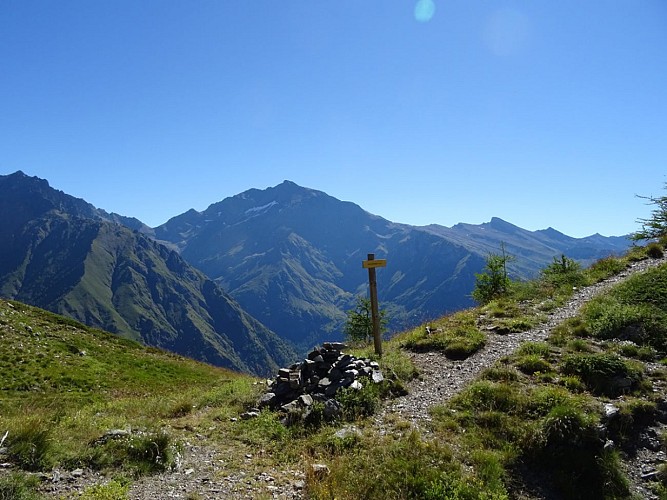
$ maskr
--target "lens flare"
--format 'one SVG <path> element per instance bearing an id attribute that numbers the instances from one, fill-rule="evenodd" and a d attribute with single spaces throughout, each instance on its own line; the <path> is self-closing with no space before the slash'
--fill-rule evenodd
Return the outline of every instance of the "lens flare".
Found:
<path id="1" fill-rule="evenodd" d="M 416 20 L 420 22 L 426 22 L 430 21 L 433 16 L 435 12 L 435 3 L 431 0 L 418 0 L 415 6 L 414 15 Z"/>

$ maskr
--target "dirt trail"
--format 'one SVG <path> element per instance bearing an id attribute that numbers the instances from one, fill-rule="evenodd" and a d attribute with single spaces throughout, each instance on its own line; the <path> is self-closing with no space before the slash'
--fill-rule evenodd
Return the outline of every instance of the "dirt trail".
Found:
<path id="1" fill-rule="evenodd" d="M 429 408 L 446 401 L 459 392 L 486 368 L 491 366 L 502 357 L 512 354 L 525 341 L 543 341 L 547 339 L 552 329 L 567 319 L 576 316 L 583 305 L 594 297 L 626 279 L 633 274 L 667 262 L 667 259 L 653 259 L 634 263 L 620 274 L 597 284 L 580 289 L 564 306 L 553 311 L 544 323 L 529 331 L 502 335 L 489 333 L 484 348 L 463 361 L 448 360 L 441 352 L 409 353 L 421 375 L 420 380 L 413 380 L 408 386 L 409 393 L 388 403 L 386 407 L 377 415 L 376 422 L 381 427 L 385 426 L 387 414 L 394 413 L 418 427 L 425 421 L 429 421 Z"/>

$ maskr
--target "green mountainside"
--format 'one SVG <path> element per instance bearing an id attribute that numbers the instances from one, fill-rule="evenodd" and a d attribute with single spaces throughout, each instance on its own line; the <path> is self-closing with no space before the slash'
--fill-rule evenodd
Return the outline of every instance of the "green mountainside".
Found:
<path id="1" fill-rule="evenodd" d="M 106 330 L 209 363 L 257 374 L 268 374 L 297 356 L 289 345 L 248 314 L 216 284 L 184 261 L 178 254 L 137 231 L 111 221 L 86 203 L 51 189 L 46 182 L 19 173 L 0 178 L 0 233 L 3 243 L 0 253 L 0 296 L 32 304 Z"/>

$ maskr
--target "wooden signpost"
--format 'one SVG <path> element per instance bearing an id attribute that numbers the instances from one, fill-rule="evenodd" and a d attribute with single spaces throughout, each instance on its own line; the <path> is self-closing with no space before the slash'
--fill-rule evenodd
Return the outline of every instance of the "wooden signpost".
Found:
<path id="1" fill-rule="evenodd" d="M 386 259 L 377 259 L 376 261 L 374 254 L 368 254 L 368 260 L 362 261 L 362 267 L 368 269 L 369 275 L 371 309 L 373 332 L 375 352 L 378 356 L 382 356 L 382 349 L 379 311 L 377 293 L 376 268 L 381 267 L 386 267 L 387 263 Z"/>

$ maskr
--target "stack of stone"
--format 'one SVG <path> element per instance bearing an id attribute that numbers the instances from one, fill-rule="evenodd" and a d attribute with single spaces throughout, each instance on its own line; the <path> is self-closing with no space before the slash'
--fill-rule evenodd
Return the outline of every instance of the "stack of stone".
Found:
<path id="1" fill-rule="evenodd" d="M 341 388 L 361 389 L 365 383 L 380 383 L 384 378 L 377 363 L 368 359 L 360 359 L 341 351 L 348 346 L 342 343 L 324 343 L 322 348 L 317 348 L 310 352 L 304 361 L 279 370 L 277 377 L 269 383 L 269 389 L 261 398 L 259 404 L 260 408 L 267 407 L 274 410 L 280 410 L 289 414 L 298 413 L 309 413 L 309 408 L 316 402 L 324 403 L 325 416 L 330 417 L 340 412 L 340 406 L 334 397 Z"/>

